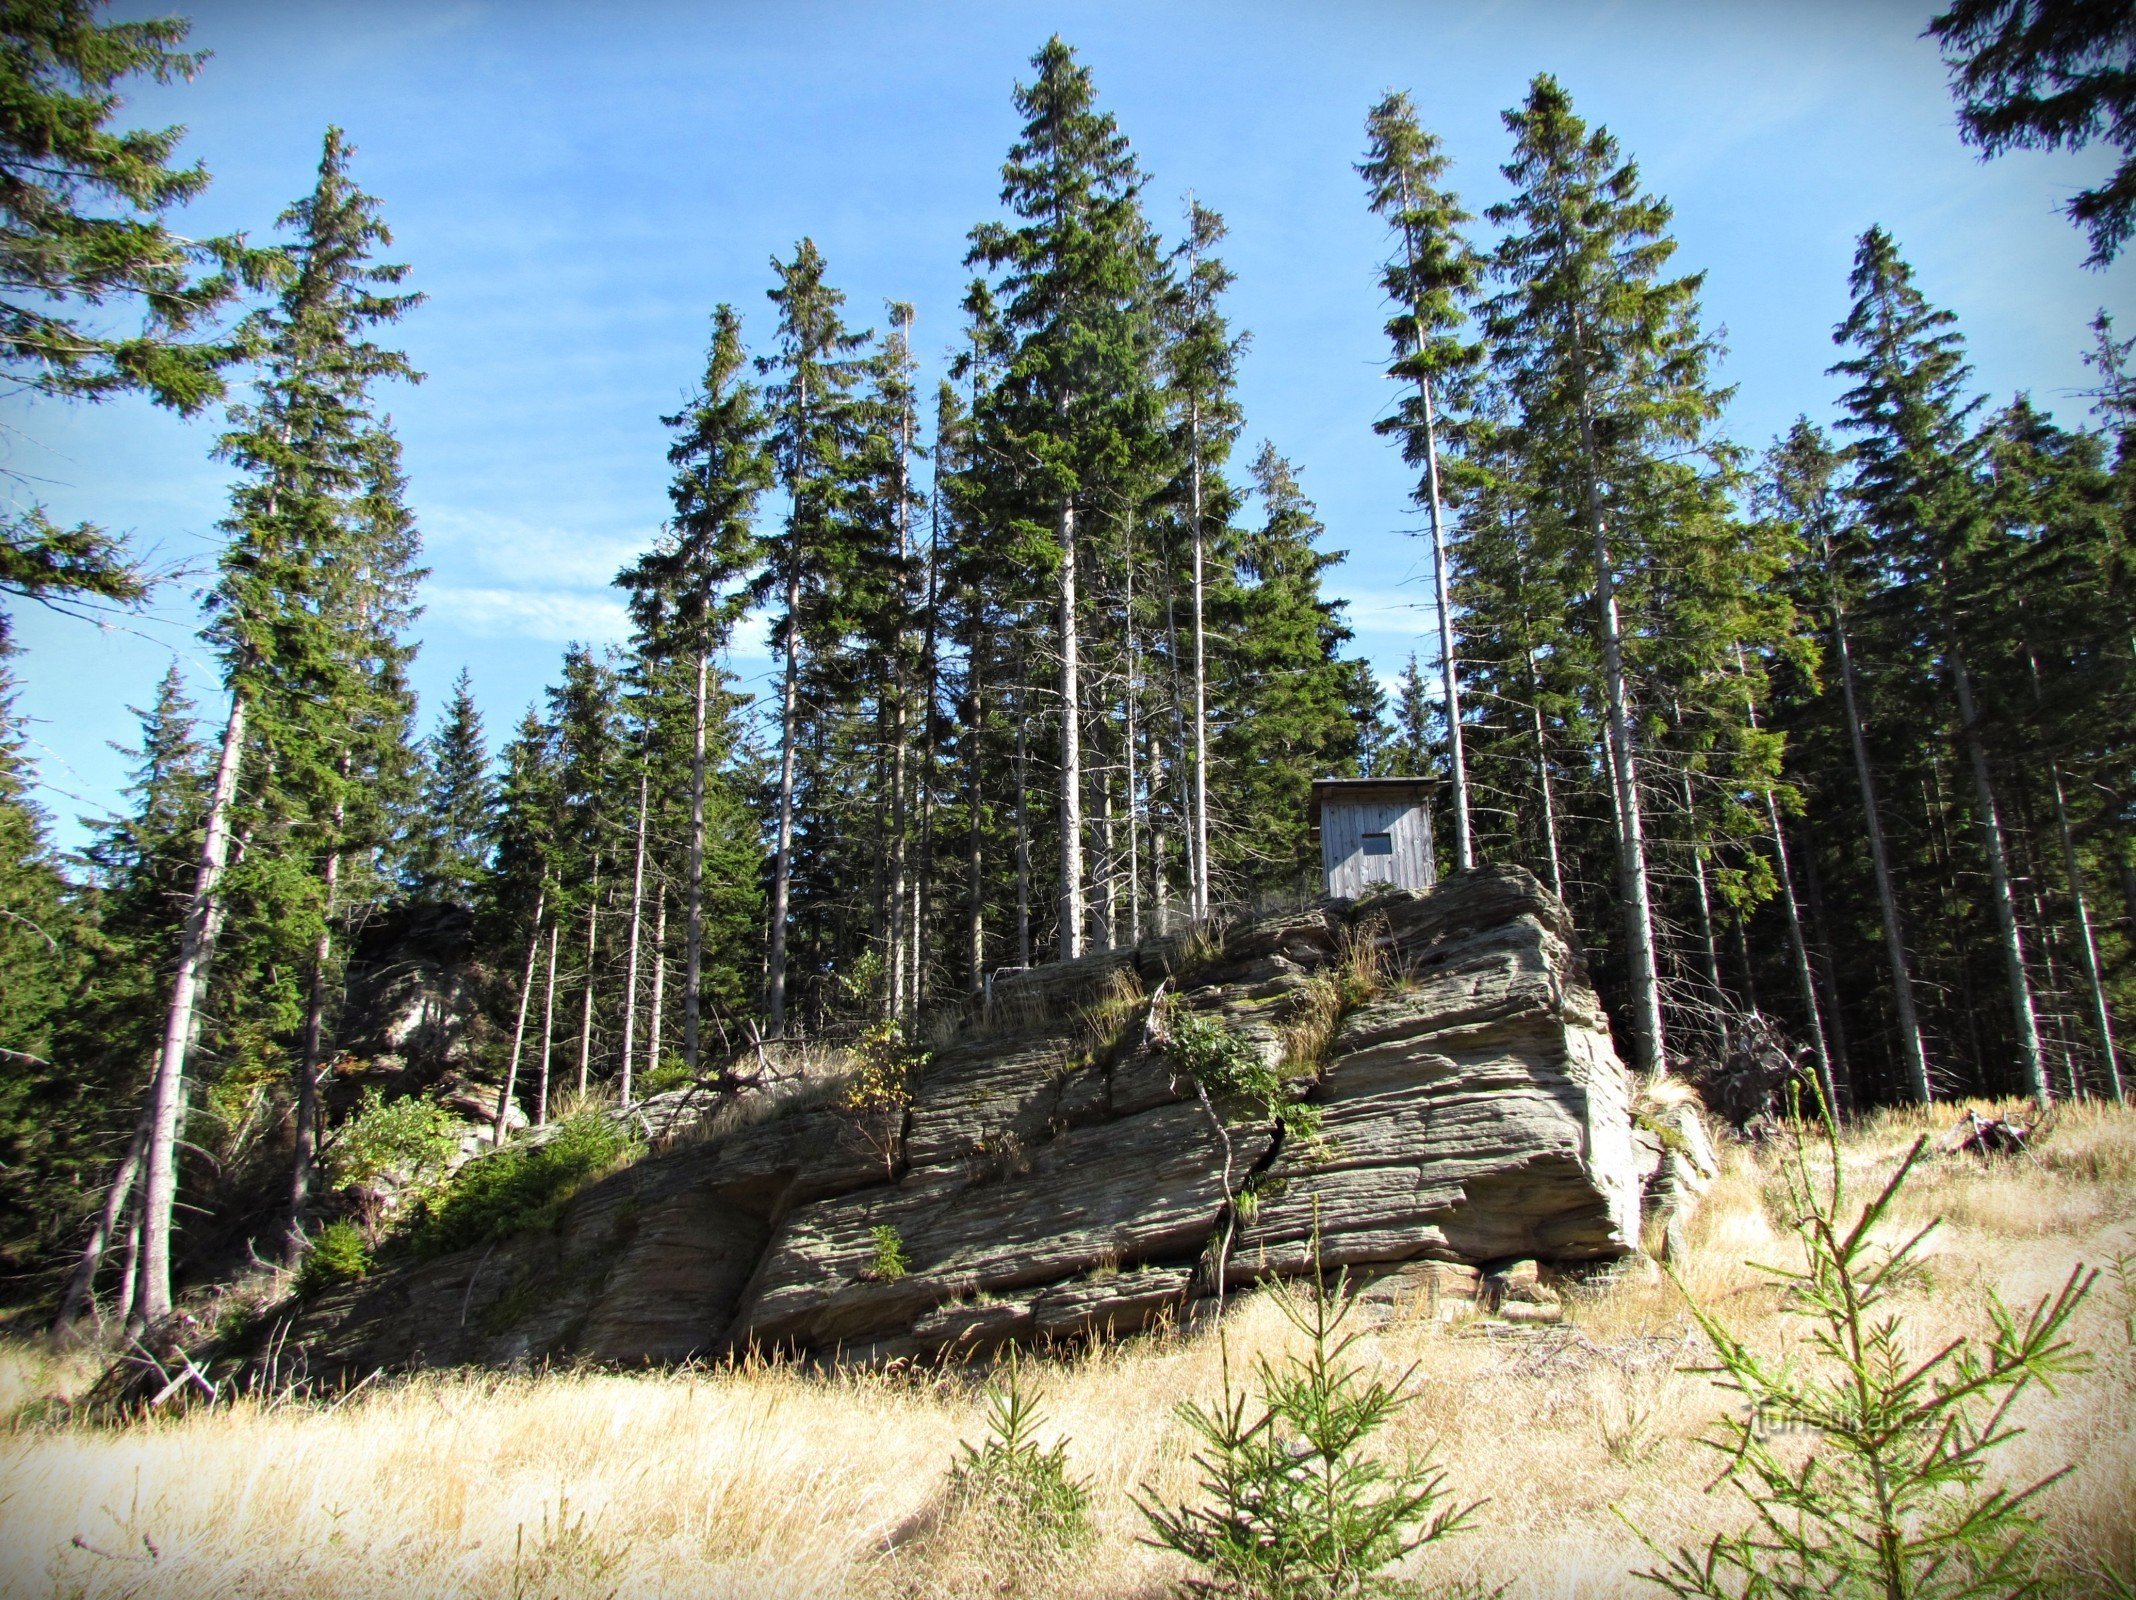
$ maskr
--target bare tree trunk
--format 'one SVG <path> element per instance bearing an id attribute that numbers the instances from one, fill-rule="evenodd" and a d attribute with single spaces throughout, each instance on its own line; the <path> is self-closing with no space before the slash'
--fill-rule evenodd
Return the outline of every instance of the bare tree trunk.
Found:
<path id="1" fill-rule="evenodd" d="M 619 1104 L 626 1110 L 631 1104 L 632 1074 L 638 999 L 638 985 L 649 775 L 641 764 L 633 881 L 630 905 L 626 971 L 626 994 L 619 1087 Z"/>
<path id="2" fill-rule="evenodd" d="M 688 847 L 686 894 L 687 902 L 684 1007 L 684 1065 L 693 1076 L 698 1074 L 701 1042 L 703 919 L 703 870 L 705 843 L 705 799 L 708 654 L 701 647 L 696 656 L 690 794 L 690 834 Z"/>
<path id="3" fill-rule="evenodd" d="M 1076 960 L 1084 951 L 1086 905 L 1083 879 L 1081 717 L 1075 507 L 1065 498 L 1059 507 L 1059 532 L 1062 562 L 1059 588 L 1061 763 L 1059 787 L 1060 837 L 1059 949 L 1061 960 Z"/>
<path id="4" fill-rule="evenodd" d="M 55 1334 L 66 1334 L 79 1319 L 84 1309 L 92 1303 L 95 1276 L 122 1217 L 127 1216 L 127 1208 L 147 1145 L 152 1120 L 150 1108 L 145 1104 L 128 1148 L 108 1183 L 100 1212 L 65 1291 L 54 1325 Z M 129 1302 L 123 1296 L 118 1303 L 122 1317 Z"/>
<path id="5" fill-rule="evenodd" d="M 1170 899 L 1166 866 L 1165 835 L 1159 821 L 1158 797 L 1161 790 L 1163 770 L 1157 735 L 1153 724 L 1148 730 L 1148 801 L 1152 917 L 1155 930 L 1160 936 L 1170 934 Z"/>
<path id="6" fill-rule="evenodd" d="M 1905 941 L 1858 700 L 1856 679 L 1842 610 L 1835 591 L 1829 598 L 1836 658 L 1839 664 L 1843 699 L 1878 894 L 1881 920 L 1894 988 L 1894 1005 L 1910 1092 L 1918 1103 L 1927 1104 L 1934 1098 L 1915 1005 Z"/>
<path id="7" fill-rule="evenodd" d="M 339 848 L 329 852 L 324 870 L 324 901 L 321 924 L 314 945 L 301 1048 L 296 1067 L 296 1105 L 290 1201 L 282 1252 L 284 1264 L 293 1268 L 305 1253 L 313 1171 L 322 1132 L 323 1115 L 318 1087 L 323 1054 L 323 1033 L 332 950 L 332 922 L 337 910 L 337 894 L 342 858 Z M 334 828 L 337 841 L 344 818 L 344 806 L 337 800 L 334 810 Z"/>
<path id="8" fill-rule="evenodd" d="M 577 1092 L 581 1097 L 587 1092 L 591 1054 L 591 1034 L 595 995 L 600 876 L 601 854 L 596 850 L 593 857 L 587 921 L 586 958 L 577 1069 Z"/>
<path id="9" fill-rule="evenodd" d="M 970 721 L 965 734 L 966 797 L 967 803 L 965 939 L 968 963 L 968 992 L 975 995 L 983 993 L 985 972 L 984 923 L 985 900 L 982 778 L 985 717 L 983 640 L 975 628 L 969 656 Z"/>
<path id="10" fill-rule="evenodd" d="M 1608 717 L 1607 746 L 1616 815 L 1617 868 L 1622 892 L 1639 1066 L 1650 1075 L 1664 1074 L 1667 1068 L 1644 833 L 1614 577 L 1599 500 L 1599 489 L 1590 471 L 1587 492 L 1597 603 L 1603 638 L 1603 664 Z M 1588 430 L 1583 408 L 1583 431 Z"/>
<path id="11" fill-rule="evenodd" d="M 1032 885 L 1031 837 L 1028 813 L 1028 738 L 1025 714 L 1025 689 L 1020 671 L 1016 695 L 1014 760 L 1016 857 L 1017 941 L 1019 967 L 1029 968 L 1032 956 L 1031 921 Z"/>
<path id="12" fill-rule="evenodd" d="M 1118 942 L 1117 845 L 1116 814 L 1110 762 L 1099 768 L 1097 775 L 1100 803 L 1099 829 L 1101 846 L 1101 870 L 1097 878 L 1097 922 L 1101 941 L 1100 948 L 1109 949 Z"/>
<path id="13" fill-rule="evenodd" d="M 2062 773 L 2058 763 L 2049 764 L 2057 827 L 2078 935 L 2078 951 L 2086 980 L 2110 1095 L 2117 1104 L 2125 1101 L 2111 1010 L 2107 997 L 2084 884 L 2080 859 L 2066 805 Z"/>
<path id="14" fill-rule="evenodd" d="M 1210 916 L 1210 877 L 1208 861 L 1207 740 L 1203 491 L 1198 403 L 1192 409 L 1190 501 L 1191 531 L 1191 577 L 1193 782 L 1191 823 L 1193 875 L 1190 887 L 1190 914 L 1199 923 Z"/>
<path id="15" fill-rule="evenodd" d="M 1429 376 L 1420 369 L 1416 382 L 1424 414 L 1430 542 L 1432 547 L 1434 595 L 1438 627 L 1443 700 L 1447 727 L 1449 773 L 1455 824 L 1455 864 L 1463 872 L 1474 866 L 1470 799 L 1462 728 L 1455 639 L 1451 618 L 1450 589 L 1436 434 L 1436 397 Z M 1413 349 L 1420 362 L 1424 351 L 1425 318 L 1422 305 L 1411 305 L 1415 334 Z M 1416 240 L 1406 224 L 1402 230 L 1406 268 L 1414 275 L 1416 268 Z M 1406 171 L 1400 181 L 1403 210 L 1406 215 L 1411 205 Z"/>
<path id="16" fill-rule="evenodd" d="M 935 842 L 937 768 L 939 756 L 937 711 L 940 689 L 938 618 L 940 603 L 938 563 L 939 524 L 937 517 L 930 529 L 921 667 L 921 754 L 918 783 L 919 820 L 917 858 L 912 887 L 913 901 L 909 920 L 912 982 L 909 1019 L 916 1026 L 929 996 L 929 965 L 926 958 L 934 901 L 936 871 Z"/>
<path id="17" fill-rule="evenodd" d="M 1132 609 L 1132 564 L 1129 570 L 1128 647 L 1128 677 L 1123 709 L 1123 742 L 1126 758 L 1128 849 L 1127 879 L 1129 903 L 1130 943 L 1139 944 L 1145 933 L 1140 858 L 1140 836 L 1144 816 L 1138 768 L 1136 708 L 1137 686 L 1137 661 Z"/>
<path id="18" fill-rule="evenodd" d="M 1980 736 L 1970 675 L 1952 629 L 1946 626 L 1951 666 L 1961 722 L 1961 736 L 1972 772 L 1990 878 L 1991 894 L 1999 931 L 2020 1058 L 2028 1092 L 2042 1106 L 2051 1102 L 2053 1091 L 2046 1072 L 2010 878 L 2003 832 L 1984 746 Z"/>
<path id="19" fill-rule="evenodd" d="M 1839 1083 L 1822 1018 L 1820 1002 L 1782 822 L 1773 790 L 1767 787 L 1763 795 L 1774 848 L 1776 866 L 1789 929 L 1791 949 L 1821 1086 L 1828 1104 L 1835 1113 L 1845 1109 L 1840 1098 Z"/>
<path id="20" fill-rule="evenodd" d="M 1706 868 L 1706 852 L 1699 838 L 1694 789 L 1687 764 L 1678 769 L 1680 795 L 1685 814 L 1692 861 L 1696 911 L 1705 981 L 1717 1004 L 1726 1007 L 1729 999 L 1723 982 Z M 1677 709 L 1677 728 L 1682 729 L 1680 705 Z"/>
<path id="21" fill-rule="evenodd" d="M 177 1131 L 184 1097 L 186 1055 L 195 1034 L 194 1015 L 204 977 L 210 924 L 229 849 L 230 825 L 245 734 L 247 708 L 242 689 L 234 689 L 204 831 L 201 858 L 186 919 L 157 1071 L 150 1094 L 151 1118 L 145 1158 L 141 1230 L 141 1268 L 136 1313 L 141 1323 L 152 1324 L 168 1316 L 172 1306 L 170 1259 L 172 1217 L 175 1203 Z"/>
<path id="22" fill-rule="evenodd" d="M 135 1304 L 140 1276 L 144 1227 L 142 1202 L 138 1198 L 127 1215 L 121 1275 L 114 1304 L 122 1312 Z"/>
<path id="23" fill-rule="evenodd" d="M 800 581 L 797 571 L 787 581 L 782 700 L 781 753 L 769 941 L 767 989 L 768 1033 L 775 1038 L 783 1035 L 786 1003 L 787 927 L 791 863 L 797 719 Z"/>
<path id="24" fill-rule="evenodd" d="M 551 1077 L 554 1012 L 557 960 L 561 918 L 551 920 L 548 951 L 540 1061 L 534 1124 L 540 1126 L 546 1124 Z"/>
<path id="25" fill-rule="evenodd" d="M 1550 774 L 1545 722 L 1540 704 L 1540 683 L 1532 647 L 1527 653 L 1530 690 L 1530 705 L 1535 746 L 1535 763 L 1543 816 L 1543 827 L 1549 873 L 1553 895 L 1561 901 L 1565 898 L 1553 789 Z"/>
<path id="26" fill-rule="evenodd" d="M 648 1037 L 646 1059 L 646 1073 L 649 1080 L 660 1066 L 665 982 L 665 943 L 667 920 L 666 884 L 660 881 L 656 886 L 656 908 L 653 944 L 653 972 L 648 1023 Z"/>
<path id="27" fill-rule="evenodd" d="M 539 888 L 530 930 L 529 941 L 506 1078 L 500 1090 L 493 1129 L 492 1144 L 501 1147 L 507 1137 L 507 1118 L 514 1096 L 521 1059 L 528 1009 L 538 956 L 542 921 L 546 908 L 546 881 Z"/>

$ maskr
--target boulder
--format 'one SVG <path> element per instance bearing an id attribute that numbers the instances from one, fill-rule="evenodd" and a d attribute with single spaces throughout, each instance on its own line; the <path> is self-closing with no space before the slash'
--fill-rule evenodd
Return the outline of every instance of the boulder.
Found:
<path id="1" fill-rule="evenodd" d="M 1126 1334 L 1165 1320 L 1184 1326 L 1215 1310 L 1217 1260 L 1227 1259 L 1227 1287 L 1343 1266 L 1381 1315 L 1451 1316 L 1478 1302 L 1534 1320 L 1561 1310 L 1541 1271 L 1506 1276 L 1516 1260 L 1568 1272 L 1626 1256 L 1639 1242 L 1642 1162 L 1634 1140 L 1631 1080 L 1616 1056 L 1564 909 L 1523 870 L 1487 868 L 1450 877 L 1432 890 L 1333 903 L 1231 929 L 1220 942 L 1176 938 L 999 979 L 992 998 L 934 1050 L 903 1109 L 860 1113 L 819 1092 L 716 1135 L 685 1130 L 682 1106 L 660 1107 L 661 1147 L 575 1197 L 556 1232 L 393 1267 L 268 1319 L 253 1349 L 226 1352 L 226 1363 L 273 1356 L 318 1378 L 378 1367 L 570 1358 L 623 1364 L 776 1349 L 825 1360 L 952 1359 L 1002 1345 Z M 1158 987 L 1289 1071 L 1320 1123 L 1304 1138 L 1256 1104 L 1205 1102 L 1177 1064 L 1130 1025 L 1101 1038 L 1093 1002 Z M 1292 1028 L 1325 1001 L 1344 952 L 1370 944 L 1390 979 L 1327 1032 Z"/>

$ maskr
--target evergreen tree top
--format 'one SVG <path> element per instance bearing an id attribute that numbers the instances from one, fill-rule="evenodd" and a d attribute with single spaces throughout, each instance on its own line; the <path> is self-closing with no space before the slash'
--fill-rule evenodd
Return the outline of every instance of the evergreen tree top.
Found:
<path id="1" fill-rule="evenodd" d="M 1487 326 L 1508 384 L 1529 415 L 1585 413 L 1601 450 L 1638 450 L 1663 440 L 1695 440 L 1725 405 L 1730 391 L 1709 387 L 1709 370 L 1719 346 L 1698 325 L 1703 275 L 1663 276 L 1677 246 L 1667 230 L 1673 213 L 1664 199 L 1641 191 L 1638 169 L 1605 128 L 1589 128 L 1558 81 L 1545 73 L 1534 80 L 1524 105 L 1503 114 L 1516 143 L 1514 157 L 1502 168 L 1517 194 L 1489 209 L 1490 219 L 1509 228 L 1494 256 L 1493 272 L 1506 287 L 1487 304 Z"/>
<path id="2" fill-rule="evenodd" d="M 1468 306 L 1477 293 L 1485 262 L 1461 231 L 1473 218 L 1443 181 L 1451 163 L 1439 138 L 1420 126 L 1408 93 L 1391 91 L 1367 113 L 1367 158 L 1356 167 L 1366 183 L 1370 210 L 1383 217 L 1400 242 L 1381 272 L 1381 286 L 1398 311 L 1386 326 L 1398 360 L 1389 375 L 1412 382 L 1423 376 L 1442 383 L 1471 372 L 1481 358 L 1481 344 L 1450 336 L 1468 321 Z M 1382 432 L 1404 428 L 1402 420 L 1392 419 L 1380 425 Z"/>
<path id="3" fill-rule="evenodd" d="M 241 234 L 194 242 L 170 232 L 161 215 L 194 200 L 210 181 L 205 167 L 170 165 L 184 128 L 114 130 L 108 125 L 125 104 L 116 86 L 141 74 L 163 84 L 195 76 L 206 55 L 180 51 L 190 24 L 177 17 L 100 24 L 96 0 L 38 0 L 0 8 L 0 280 L 0 359 L 11 381 L 53 397 L 97 400 L 143 391 L 156 403 L 189 415 L 222 396 L 221 370 L 244 352 L 242 340 L 200 338 L 208 321 L 246 287 L 260 287 L 279 270 L 274 254 L 249 247 Z M 101 337 L 64 313 L 70 304 L 105 306 L 116 302 L 138 303 L 143 323 L 131 336 Z"/>
<path id="4" fill-rule="evenodd" d="M 676 434 L 667 458 L 676 471 L 669 489 L 674 514 L 661 541 L 615 579 L 629 593 L 632 618 L 645 649 L 700 653 L 722 645 L 748 602 L 743 582 L 761 562 L 764 548 L 753 524 L 758 501 L 773 479 L 773 463 L 767 444 L 768 424 L 757 389 L 742 377 L 747 361 L 741 340 L 740 319 L 731 305 L 723 303 L 714 311 L 713 332 L 701 387 L 682 410 L 661 419 Z"/>

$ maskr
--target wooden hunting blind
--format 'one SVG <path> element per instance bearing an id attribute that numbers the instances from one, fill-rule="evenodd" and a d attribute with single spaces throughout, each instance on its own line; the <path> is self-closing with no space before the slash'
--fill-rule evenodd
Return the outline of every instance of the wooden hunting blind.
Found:
<path id="1" fill-rule="evenodd" d="M 1357 898 L 1370 887 L 1382 884 L 1411 889 L 1429 888 L 1436 880 L 1429 804 L 1434 785 L 1427 779 L 1320 779 L 1313 783 L 1310 804 L 1310 825 L 1320 836 L 1326 893 L 1336 898 Z"/>

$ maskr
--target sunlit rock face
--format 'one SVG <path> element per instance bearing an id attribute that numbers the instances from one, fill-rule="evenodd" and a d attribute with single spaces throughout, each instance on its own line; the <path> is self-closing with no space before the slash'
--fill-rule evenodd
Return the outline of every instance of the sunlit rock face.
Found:
<path id="1" fill-rule="evenodd" d="M 1224 1289 L 1320 1266 L 1429 1286 L 1518 1258 L 1565 1265 L 1614 1259 L 1636 1248 L 1642 1162 L 1631 1122 L 1631 1081 L 1615 1053 L 1564 909 L 1523 870 L 1494 867 L 1456 875 L 1432 889 L 1329 904 L 1230 928 L 1218 947 L 1172 939 L 1021 974 L 997 984 L 990 1007 L 938 1042 L 902 1109 L 854 1110 L 829 1093 L 718 1136 L 688 1133 L 578 1195 L 557 1230 L 375 1273 L 263 1328 L 282 1373 L 317 1379 L 378 1368 L 582 1359 L 623 1364 L 714 1356 L 755 1346 L 850 1362 L 926 1358 L 1135 1330 L 1161 1318 L 1196 1319 Z M 1164 1044 L 1169 1021 L 1191 1011 L 1219 1020 L 1319 1111 L 1318 1138 L 1294 1138 L 1260 1106 L 1204 1097 Z M 1377 985 L 1355 980 L 1367 950 Z"/>

